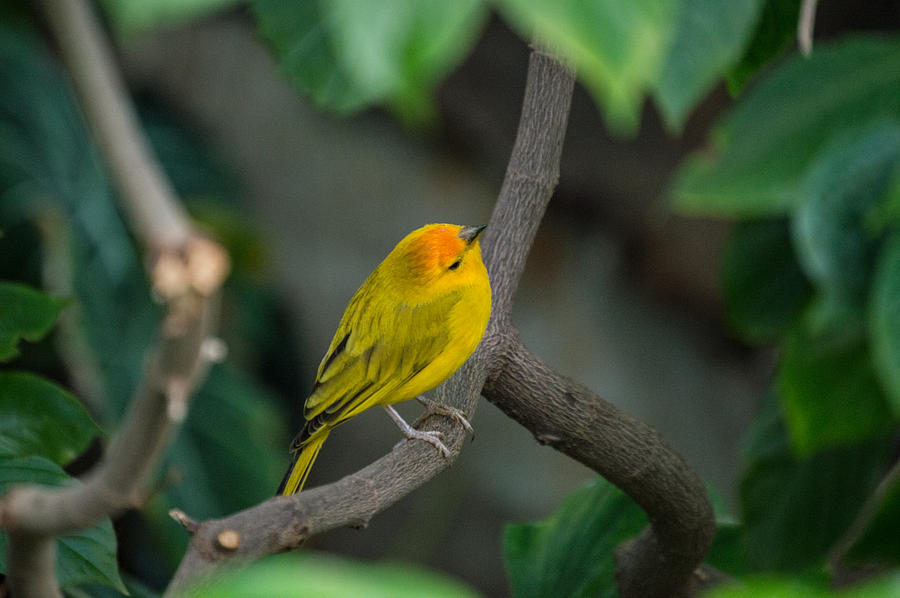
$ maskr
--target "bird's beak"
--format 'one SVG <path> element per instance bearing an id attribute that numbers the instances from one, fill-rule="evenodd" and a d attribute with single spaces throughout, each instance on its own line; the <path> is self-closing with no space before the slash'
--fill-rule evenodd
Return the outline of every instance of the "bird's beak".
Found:
<path id="1" fill-rule="evenodd" d="M 458 237 L 463 240 L 468 244 L 471 245 L 488 225 L 482 225 L 480 226 L 465 226 L 458 232 Z"/>

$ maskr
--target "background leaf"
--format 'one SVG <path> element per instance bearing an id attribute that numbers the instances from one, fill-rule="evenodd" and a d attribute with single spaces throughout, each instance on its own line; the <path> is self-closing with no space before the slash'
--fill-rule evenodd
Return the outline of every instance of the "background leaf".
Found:
<path id="1" fill-rule="evenodd" d="M 504 532 L 504 553 L 510 582 L 516 598 L 554 596 L 559 598 L 616 596 L 614 574 L 614 552 L 619 543 L 638 534 L 648 522 L 645 513 L 621 491 L 600 477 L 586 487 L 571 494 L 549 518 L 541 522 L 508 525 Z"/>
<path id="2" fill-rule="evenodd" d="M 872 292 L 869 324 L 869 332 L 874 362 L 879 378 L 887 393 L 889 403 L 895 416 L 900 418 L 900 234 L 895 232 L 891 238 L 882 248 L 874 278 Z"/>
<path id="3" fill-rule="evenodd" d="M 727 75 L 728 88 L 733 95 L 738 95 L 744 88 L 750 79 L 769 63 L 778 57 L 794 43 L 799 16 L 800 0 L 765 0 L 752 37 L 742 57 Z"/>
<path id="4" fill-rule="evenodd" d="M 784 219 L 745 221 L 734 227 L 724 252 L 722 274 L 726 314 L 729 325 L 745 340 L 755 343 L 773 342 L 798 321 L 811 296 L 811 287 L 799 265 L 795 256 L 788 221 Z"/>
<path id="5" fill-rule="evenodd" d="M 61 466 L 65 465 L 84 451 L 93 438 L 101 434 L 100 429 L 80 402 L 66 391 L 55 384 L 28 372 L 0 372 L 0 457 L 12 457 L 41 456 Z"/>
<path id="6" fill-rule="evenodd" d="M 118 572 L 116 557 L 116 540 L 110 520 L 106 519 L 97 526 L 59 537 L 57 541 L 57 579 L 62 588 L 81 584 L 96 583 L 110 586 L 122 592 L 127 592 Z M 12 485 L 23 483 L 57 486 L 62 486 L 75 482 L 59 466 L 41 457 L 32 456 L 21 458 L 0 457 L 0 495 L 4 494 Z M 7 572 L 7 538 L 5 532 L 0 532 L 0 572 Z"/>
<path id="7" fill-rule="evenodd" d="M 851 588 L 833 591 L 816 584 L 805 581 L 793 579 L 767 578 L 747 579 L 735 584 L 717 588 L 704 595 L 707 598 L 870 598 L 890 598 L 897 595 L 900 590 L 900 576 L 894 574 L 858 585 Z"/>
<path id="8" fill-rule="evenodd" d="M 538 40 L 560 51 L 573 62 L 578 74 L 605 113 L 607 125 L 621 133 L 632 133 L 637 128 L 644 93 L 653 87 L 660 75 L 679 22 L 681 3 L 674 0 L 636 0 L 629 2 L 610 0 L 583 2 L 576 0 L 500 0 L 497 5 L 501 13 L 527 41 L 536 35 Z"/>
<path id="9" fill-rule="evenodd" d="M 211 584 L 202 586 L 186 593 L 186 598 L 267 598 L 273 596 L 288 598 L 355 598 L 362 596 L 369 598 L 417 598 L 425 595 L 431 598 L 476 598 L 478 594 L 460 583 L 440 575 L 407 565 L 386 563 L 370 564 L 311 554 L 291 554 L 266 558 L 241 571 L 227 573 Z"/>
<path id="10" fill-rule="evenodd" d="M 810 58 L 794 57 L 773 71 L 713 129 L 711 147 L 685 160 L 676 176 L 672 191 L 677 209 L 686 213 L 733 217 L 755 217 L 781 214 L 797 205 L 801 182 L 822 147 L 848 128 L 900 117 L 900 97 L 895 92 L 900 82 L 900 41 L 891 37 L 859 36 L 828 44 L 820 43 Z"/>
<path id="11" fill-rule="evenodd" d="M 862 563 L 877 563 L 883 566 L 897 566 L 900 562 L 900 545 L 896 540 L 896 532 L 900 527 L 900 468 L 895 464 L 892 470 L 875 492 L 871 510 L 865 513 L 867 520 L 843 555 L 843 561 Z"/>
<path id="12" fill-rule="evenodd" d="M 431 88 L 469 52 L 487 18 L 487 6 L 480 0 L 464 0 L 448 3 L 425 0 L 393 0 L 376 3 L 363 3 L 346 0 L 331 2 L 292 2 L 288 0 L 254 0 L 252 5 L 262 36 L 270 45 L 286 75 L 318 105 L 346 115 L 374 103 L 387 104 L 408 121 L 420 122 L 432 115 Z"/>
<path id="13" fill-rule="evenodd" d="M 663 69 L 653 91 L 667 126 L 671 131 L 679 131 L 692 108 L 713 86 L 743 51 L 759 15 L 762 0 L 684 0 L 676 35 L 666 57 Z"/>
<path id="14" fill-rule="evenodd" d="M 39 340 L 49 332 L 65 302 L 51 297 L 42 292 L 18 283 L 0 281 L 0 361 L 9 360 L 18 354 L 17 346 L 21 338 L 33 342 Z"/>
<path id="15" fill-rule="evenodd" d="M 788 571 L 800 573 L 820 571 L 832 546 L 842 536 L 882 477 L 889 457 L 889 439 L 876 439 L 850 446 L 828 449 L 806 457 L 798 457 L 792 452 L 785 424 L 775 394 L 770 393 L 763 405 L 761 414 L 748 436 L 743 477 L 740 483 L 739 494 L 744 532 L 744 547 L 747 566 L 754 571 Z"/>
<path id="16" fill-rule="evenodd" d="M 799 261 L 807 276 L 817 288 L 817 296 L 807 322 L 813 333 L 839 332 L 862 327 L 872 268 L 877 248 L 878 237 L 866 230 L 867 214 L 884 197 L 896 165 L 900 160 L 900 125 L 889 122 L 877 122 L 846 135 L 839 135 L 822 150 L 799 189 L 800 203 L 792 220 L 794 241 Z"/>
<path id="17" fill-rule="evenodd" d="M 830 447 L 850 444 L 886 433 L 894 427 L 895 422 L 878 381 L 869 351 L 863 339 L 833 340 L 809 335 L 802 330 L 796 330 L 790 334 L 783 345 L 778 374 L 778 386 L 793 447 L 801 454 L 810 454 Z"/>

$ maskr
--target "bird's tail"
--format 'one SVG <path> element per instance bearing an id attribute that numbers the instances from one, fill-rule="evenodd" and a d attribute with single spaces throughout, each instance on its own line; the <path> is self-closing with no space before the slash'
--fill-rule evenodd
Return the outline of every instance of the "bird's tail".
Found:
<path id="1" fill-rule="evenodd" d="M 278 490 L 278 494 L 285 496 L 300 492 L 307 478 L 309 472 L 328 434 L 320 432 L 318 435 L 311 438 L 305 443 L 297 454 L 295 454 L 293 463 L 285 475 Z"/>

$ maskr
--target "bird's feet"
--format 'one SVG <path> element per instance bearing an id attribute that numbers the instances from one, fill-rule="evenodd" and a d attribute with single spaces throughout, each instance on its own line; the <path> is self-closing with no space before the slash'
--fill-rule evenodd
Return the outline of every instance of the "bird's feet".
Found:
<path id="1" fill-rule="evenodd" d="M 384 408 L 402 431 L 406 439 L 415 439 L 424 441 L 434 446 L 441 454 L 445 458 L 449 457 L 451 451 L 443 444 L 444 434 L 438 431 L 424 431 L 418 430 L 409 425 L 396 411 L 391 405 L 385 405 Z"/>
<path id="2" fill-rule="evenodd" d="M 417 427 L 418 424 L 432 415 L 440 415 L 451 418 L 462 426 L 471 436 L 473 441 L 475 437 L 475 433 L 472 426 L 461 410 L 440 404 L 432 401 L 424 397 L 424 395 L 420 395 L 415 398 L 419 402 L 425 407 L 424 413 L 413 423 L 413 427 Z"/>

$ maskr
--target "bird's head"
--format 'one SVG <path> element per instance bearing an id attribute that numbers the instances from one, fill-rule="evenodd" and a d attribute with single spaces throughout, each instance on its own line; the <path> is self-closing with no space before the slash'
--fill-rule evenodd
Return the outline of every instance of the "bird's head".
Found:
<path id="1" fill-rule="evenodd" d="M 479 237 L 486 226 L 464 226 L 449 224 L 430 224 L 411 232 L 397 245 L 389 258 L 395 258 L 395 264 L 398 268 L 397 275 L 405 274 L 404 278 L 421 285 L 451 287 L 468 283 L 472 277 L 486 275 L 480 252 Z"/>

